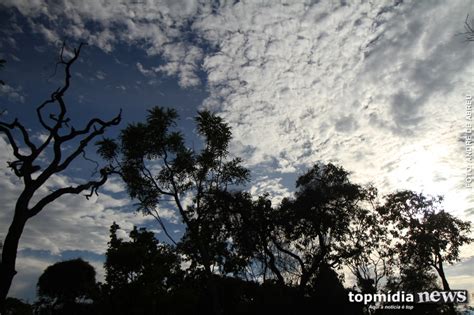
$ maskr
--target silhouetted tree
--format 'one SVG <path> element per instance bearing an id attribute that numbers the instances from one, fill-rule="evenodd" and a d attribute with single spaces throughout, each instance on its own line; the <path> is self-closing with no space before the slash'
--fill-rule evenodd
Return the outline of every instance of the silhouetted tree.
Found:
<path id="1" fill-rule="evenodd" d="M 6 306 L 5 315 L 32 315 L 33 313 L 33 309 L 31 305 L 30 304 L 19 299 L 9 297 L 9 298 L 6 299 Z"/>
<path id="2" fill-rule="evenodd" d="M 469 238 L 470 230 L 470 223 L 457 219 L 440 207 L 442 201 L 441 197 L 435 198 L 411 191 L 401 191 L 387 196 L 385 204 L 380 207 L 379 211 L 384 219 L 385 224 L 390 228 L 390 233 L 393 237 L 392 264 L 397 263 L 400 275 L 397 281 L 392 279 L 389 287 L 395 284 L 399 287 L 415 292 L 421 290 L 433 290 L 437 286 L 433 272 L 437 273 L 440 279 L 444 290 L 451 290 L 444 271 L 445 264 L 452 264 L 459 260 L 459 250 L 462 245 L 470 243 L 473 239 Z M 456 314 L 455 306 L 451 304 L 435 307 L 435 312 L 442 314 Z M 426 307 L 417 306 L 423 313 Z M 432 313 L 434 309 L 429 309 L 428 313 Z"/>
<path id="3" fill-rule="evenodd" d="M 316 276 L 312 278 L 312 282 L 311 287 L 313 291 L 312 295 L 314 299 L 312 306 L 321 309 L 325 309 L 333 310 L 339 314 L 356 314 L 360 313 L 360 308 L 359 306 L 348 302 L 348 290 L 345 289 L 340 275 L 330 266 L 324 263 L 319 268 Z"/>
<path id="4" fill-rule="evenodd" d="M 272 242 L 276 228 L 277 220 L 277 211 L 272 206 L 272 204 L 267 195 L 261 196 L 255 199 L 248 193 L 239 192 L 232 194 L 228 194 L 227 204 L 225 208 L 227 211 L 221 212 L 229 235 L 232 239 L 231 254 L 234 258 L 232 268 L 226 268 L 230 271 L 237 272 L 245 268 L 246 274 L 245 276 L 250 275 L 253 280 L 262 279 L 264 282 L 268 280 L 275 281 L 281 286 L 285 286 L 285 280 L 279 266 L 278 251 Z"/>
<path id="5" fill-rule="evenodd" d="M 368 213 L 363 208 L 363 204 L 367 199 L 369 195 L 366 189 L 349 181 L 348 174 L 343 168 L 330 164 L 324 165 L 320 164 L 315 166 L 297 179 L 297 190 L 293 199 L 284 199 L 277 214 L 278 225 L 279 229 L 275 233 L 272 240 L 275 247 L 291 260 L 296 269 L 298 276 L 297 281 L 300 292 L 307 292 L 307 286 L 317 274 L 321 266 L 328 266 L 332 268 L 338 268 L 349 258 L 359 255 L 361 251 L 361 244 L 353 240 L 357 236 L 354 232 L 354 222 L 358 222 Z"/>
<path id="6" fill-rule="evenodd" d="M 6 298 L 14 276 L 16 274 L 15 267 L 19 241 L 27 221 L 42 211 L 44 207 L 50 204 L 60 197 L 67 194 L 78 194 L 84 191 L 90 191 L 89 196 L 97 192 L 98 188 L 105 183 L 109 174 L 108 168 L 102 168 L 98 179 L 85 182 L 76 186 L 62 187 L 56 188 L 46 194 L 40 190 L 52 176 L 59 174 L 68 168 L 72 161 L 84 154 L 87 145 L 98 136 L 104 133 L 107 128 L 118 124 L 121 119 L 120 114 L 108 122 L 97 118 L 91 119 L 83 129 L 77 130 L 70 125 L 70 119 L 67 114 L 65 95 L 70 86 L 71 80 L 71 67 L 80 55 L 82 44 L 75 50 L 71 59 L 65 60 L 63 56 L 64 46 L 61 50 L 59 66 L 64 66 L 65 77 L 63 86 L 52 93 L 50 98 L 36 108 L 39 123 L 48 132 L 43 143 L 35 144 L 27 128 L 16 119 L 12 123 L 0 122 L 0 133 L 5 134 L 13 152 L 14 160 L 7 163 L 15 175 L 23 181 L 23 188 L 16 202 L 12 221 L 3 243 L 2 259 L 0 267 L 0 312 L 4 310 Z M 56 111 L 51 110 L 46 112 L 47 107 L 55 105 Z M 52 156 L 47 155 L 46 151 L 52 151 Z"/>
<path id="7" fill-rule="evenodd" d="M 191 250 L 185 253 L 192 257 L 192 267 L 203 270 L 207 278 L 214 314 L 221 314 L 221 309 L 213 277 L 212 266 L 219 263 L 219 249 L 223 246 L 219 241 L 219 230 L 214 219 L 214 208 L 210 206 L 216 193 L 227 191 L 229 187 L 248 181 L 249 172 L 241 166 L 241 160 L 237 158 L 229 159 L 228 148 L 231 137 L 230 127 L 219 117 L 207 111 L 199 112 L 196 120 L 198 134 L 203 138 L 203 149 L 199 151 L 186 147 L 182 133 L 172 130 L 178 115 L 174 110 L 155 107 L 151 109 L 145 123 L 132 124 L 122 131 L 119 143 L 109 139 L 99 142 L 99 152 L 123 178 L 127 185 L 130 196 L 139 200 L 139 209 L 155 217 L 166 234 L 171 238 L 157 210 L 158 203 L 167 198 L 172 200 L 186 228 L 182 248 Z M 185 200 L 192 201 L 185 204 Z"/>
<path id="8" fill-rule="evenodd" d="M 355 217 L 352 223 L 352 236 L 351 240 L 348 244 L 349 247 L 356 247 L 360 250 L 358 254 L 348 258 L 345 264 L 356 278 L 356 283 L 360 292 L 365 293 L 374 293 L 382 289 L 384 282 L 393 275 L 393 269 L 390 263 L 393 259 L 390 249 L 392 242 L 387 226 L 381 224 L 383 220 L 377 209 L 379 205 L 377 190 L 373 187 L 368 187 L 366 191 L 367 192 L 366 207 L 359 208 L 359 215 Z"/>
<path id="9" fill-rule="evenodd" d="M 430 269 L 423 268 L 419 268 L 419 266 L 411 264 L 399 264 L 397 269 L 399 269 L 397 274 L 393 274 L 388 277 L 387 282 L 385 288 L 388 291 L 392 291 L 419 292 L 426 291 L 439 290 L 440 288 L 437 278 L 436 274 Z"/>
<path id="10" fill-rule="evenodd" d="M 451 264 L 459 260 L 459 251 L 461 246 L 474 240 L 469 237 L 470 231 L 470 222 L 459 220 L 439 207 L 443 198 L 432 198 L 410 191 L 402 191 L 387 196 L 385 204 L 379 208 L 386 224 L 391 227 L 391 233 L 395 238 L 395 250 L 394 255 L 398 255 L 401 265 L 413 265 L 421 269 L 434 269 L 441 279 L 444 290 L 451 290 L 444 271 L 445 264 Z"/>
<path id="11" fill-rule="evenodd" d="M 367 227 L 375 223 L 374 219 L 364 208 L 364 203 L 371 199 L 373 194 L 372 189 L 367 189 L 351 183 L 347 178 L 348 174 L 342 168 L 330 164 L 316 166 L 298 179 L 298 190 L 293 199 L 285 199 L 280 207 L 273 207 L 267 195 L 254 198 L 249 194 L 240 192 L 227 195 L 226 212 L 222 214 L 231 238 L 231 255 L 240 259 L 235 261 L 247 268 L 241 268 L 243 275 L 234 274 L 245 279 L 259 280 L 264 283 L 259 289 L 273 293 L 275 300 L 267 297 L 265 303 L 283 303 L 272 312 L 285 314 L 311 311 L 324 306 L 337 305 L 340 313 L 354 314 L 362 312 L 360 306 L 346 304 L 347 293 L 335 269 L 341 266 L 342 262 L 359 254 L 362 246 L 371 244 L 366 239 Z M 252 305 L 258 309 L 259 299 L 257 294 Z"/>
<path id="12" fill-rule="evenodd" d="M 389 253 L 388 248 L 383 248 L 382 243 L 380 245 L 376 245 L 372 248 L 368 247 L 364 248 L 367 250 L 362 251 L 360 255 L 356 255 L 350 258 L 347 264 L 352 273 L 356 278 L 356 283 L 361 293 L 374 293 L 382 289 L 384 280 L 393 275 L 393 269 L 390 262 L 393 258 Z"/>
<path id="13" fill-rule="evenodd" d="M 178 286 L 182 283 L 184 274 L 180 267 L 182 261 L 171 246 L 158 242 L 153 233 L 143 228 L 137 229 L 136 227 L 129 233 L 131 241 L 125 241 L 117 237 L 117 232 L 120 227 L 114 223 L 110 230 L 110 240 L 106 255 L 106 260 L 104 265 L 106 273 L 106 282 L 103 287 L 103 306 L 105 314 L 167 314 L 174 306 L 172 302 L 179 303 L 179 301 L 173 301 L 173 295 L 176 291 Z"/>
<path id="14" fill-rule="evenodd" d="M 397 270 L 388 275 L 385 287 L 380 291 L 389 292 L 395 292 L 400 291 L 413 293 L 420 292 L 426 292 L 437 291 L 441 289 L 436 274 L 432 269 L 422 268 L 419 266 L 407 263 L 402 264 L 397 260 L 397 256 L 395 255 L 391 264 Z M 432 303 L 401 303 L 406 305 L 410 305 L 414 308 L 405 312 L 401 311 L 402 314 L 423 315 L 440 314 L 453 314 L 452 305 Z M 401 312 L 395 312 L 400 310 L 389 311 L 377 310 L 376 314 L 395 314 Z M 394 304 L 398 304 L 396 303 L 385 303 L 385 305 Z"/>
<path id="15" fill-rule="evenodd" d="M 38 301 L 35 306 L 40 314 L 90 314 L 92 309 L 92 303 L 97 294 L 97 286 L 95 277 L 96 273 L 94 268 L 87 262 L 80 258 L 56 263 L 46 268 L 38 281 L 37 287 Z"/>
<path id="16" fill-rule="evenodd" d="M 197 119 L 197 130 L 204 140 L 203 149 L 199 151 L 186 147 L 183 136 L 173 129 L 177 115 L 174 110 L 152 108 L 145 123 L 132 124 L 122 131 L 119 141 L 104 139 L 98 143 L 98 153 L 109 162 L 110 172 L 119 174 L 126 183 L 129 195 L 139 201 L 139 210 L 154 216 L 167 236 L 176 246 L 168 248 L 173 256 L 179 254 L 189 265 L 174 284 L 160 280 L 150 283 L 141 282 L 141 271 L 151 267 L 139 267 L 147 254 L 140 254 L 138 241 L 125 242 L 116 238 L 117 225 L 112 227 L 108 260 L 123 269 L 109 269 L 106 286 L 110 303 L 118 303 L 115 313 L 134 304 L 132 313 L 160 312 L 177 314 L 190 312 L 207 313 L 246 314 L 272 312 L 277 314 L 298 313 L 325 307 L 337 308 L 341 314 L 360 314 L 365 311 L 362 305 L 349 304 L 340 271 L 343 266 L 349 266 L 356 278 L 359 290 L 366 294 L 388 290 L 431 290 L 437 287 L 435 272 L 439 275 L 445 288 L 449 288 L 443 272 L 443 265 L 458 260 L 460 246 L 469 242 L 469 224 L 455 218 L 443 211 L 434 211 L 438 202 L 408 191 L 389 195 L 383 203 L 378 201 L 377 190 L 371 186 L 363 186 L 350 182 L 348 171 L 332 164 L 318 164 L 297 179 L 295 196 L 283 199 L 280 205 L 273 207 L 268 195 L 256 197 L 236 189 L 238 185 L 248 180 L 248 172 L 238 159 L 229 159 L 227 150 L 231 135 L 229 126 L 218 117 L 208 112 L 199 112 Z M 185 235 L 178 241 L 171 237 L 160 215 L 159 205 L 170 201 L 175 207 L 186 227 Z M 418 306 L 416 314 L 452 310 L 451 306 Z M 159 245 L 151 233 L 134 229 L 135 237 L 144 233 L 143 241 L 153 248 Z M 187 307 L 169 308 L 166 301 L 187 301 Z M 147 299 L 133 298 L 133 302 L 123 302 L 140 292 L 140 288 L 148 288 L 139 294 Z M 131 258 L 114 257 L 114 249 Z M 154 305 L 152 301 L 160 301 L 160 305 Z M 212 301 L 212 308 L 205 304 Z M 157 271 L 158 278 L 164 273 Z M 177 268 L 173 274 L 180 274 Z"/>

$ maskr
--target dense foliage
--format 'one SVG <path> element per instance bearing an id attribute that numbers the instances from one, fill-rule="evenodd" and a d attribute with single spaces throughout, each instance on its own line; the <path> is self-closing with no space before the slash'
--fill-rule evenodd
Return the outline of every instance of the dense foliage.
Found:
<path id="1" fill-rule="evenodd" d="M 231 134 L 229 126 L 220 118 L 209 112 L 200 112 L 196 119 L 197 129 L 203 140 L 202 148 L 198 150 L 188 148 L 182 135 L 174 129 L 177 115 L 172 109 L 152 108 L 145 123 L 133 124 L 124 129 L 119 140 L 105 139 L 98 143 L 98 151 L 109 163 L 108 167 L 126 182 L 130 196 L 138 201 L 138 210 L 154 216 L 159 226 L 166 231 L 166 223 L 159 215 L 160 207 L 175 208 L 186 230 L 181 240 L 173 240 L 169 233 L 165 243 L 157 241 L 153 233 L 143 228 L 134 228 L 129 235 L 129 240 L 120 239 L 116 234 L 120 227 L 114 223 L 110 230 L 110 240 L 105 263 L 106 277 L 91 305 L 97 314 L 297 314 L 305 312 L 324 312 L 329 309 L 339 314 L 369 314 L 368 307 L 358 303 L 348 303 L 348 293 L 376 293 L 401 290 L 408 292 L 450 289 L 443 267 L 459 260 L 459 247 L 470 242 L 470 224 L 454 217 L 442 208 L 442 199 L 404 190 L 381 197 L 375 187 L 356 184 L 350 180 L 350 174 L 338 165 L 318 163 L 298 178 L 294 195 L 274 205 L 268 195 L 254 196 L 244 190 L 249 174 L 239 159 L 229 157 L 228 150 Z M 409 314 L 454 314 L 455 305 L 424 304 L 416 306 Z M 391 311 L 379 309 L 375 314 L 385 314 Z"/>

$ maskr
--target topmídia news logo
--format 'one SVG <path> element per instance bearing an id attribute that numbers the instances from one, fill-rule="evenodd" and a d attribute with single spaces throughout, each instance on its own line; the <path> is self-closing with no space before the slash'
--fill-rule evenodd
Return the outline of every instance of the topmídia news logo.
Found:
<path id="1" fill-rule="evenodd" d="M 362 303 L 365 305 L 373 303 L 441 303 L 445 304 L 450 303 L 460 304 L 464 303 L 468 303 L 468 294 L 467 290 L 451 290 L 447 291 L 429 291 L 410 293 L 402 291 L 383 293 L 373 293 L 375 294 L 349 292 L 348 294 L 349 302 L 358 303 Z"/>

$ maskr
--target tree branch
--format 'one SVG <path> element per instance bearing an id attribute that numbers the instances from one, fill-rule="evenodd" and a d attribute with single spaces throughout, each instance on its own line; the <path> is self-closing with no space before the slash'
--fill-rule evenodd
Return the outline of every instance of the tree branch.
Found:
<path id="1" fill-rule="evenodd" d="M 147 208 L 149 214 L 151 214 L 157 221 L 163 230 L 166 236 L 171 240 L 174 245 L 177 245 L 176 241 L 172 238 L 164 224 L 164 223 L 159 213 L 156 209 L 152 209 L 154 210 L 152 212 L 151 209 Z"/>
<path id="2" fill-rule="evenodd" d="M 107 127 L 113 126 L 119 124 L 121 120 L 121 109 L 119 114 L 111 120 L 103 123 L 99 129 L 96 129 L 86 137 L 80 141 L 80 144 L 77 149 L 66 158 L 62 163 L 57 166 L 57 170 L 54 172 L 56 173 L 61 171 L 68 167 L 68 166 L 75 158 L 81 154 L 87 145 L 96 137 L 104 133 Z M 60 146 L 63 142 L 60 137 L 58 142 Z"/>
<path id="3" fill-rule="evenodd" d="M 19 148 L 15 140 L 11 131 L 12 128 L 9 127 L 10 125 L 3 123 L 0 122 L 0 131 L 4 133 L 7 137 L 10 144 L 13 150 L 13 153 L 16 158 L 22 161 L 27 157 L 23 155 L 19 152 Z"/>
<path id="4" fill-rule="evenodd" d="M 272 238 L 272 241 L 279 251 L 280 251 L 290 256 L 296 260 L 297 260 L 300 265 L 301 269 L 301 271 L 304 275 L 306 269 L 303 260 L 296 254 L 284 248 L 279 244 L 275 238 Z"/>
<path id="5" fill-rule="evenodd" d="M 66 61 L 64 59 L 64 55 L 65 43 L 63 43 L 60 54 L 60 61 L 58 61 L 57 65 L 60 64 L 65 65 L 65 79 L 64 86 L 59 88 L 51 94 L 50 99 L 45 101 L 37 108 L 37 112 L 38 118 L 42 126 L 49 131 L 54 135 L 58 135 L 57 133 L 62 126 L 63 123 L 65 122 L 64 117 L 66 113 L 66 107 L 64 102 L 62 98 L 70 86 L 71 73 L 70 69 L 72 65 L 78 58 L 82 47 L 85 43 L 81 43 L 77 49 L 74 49 L 74 55 L 70 60 Z M 60 112 L 58 118 L 53 120 L 57 122 L 55 123 L 54 127 L 50 127 L 45 121 L 43 117 L 41 112 L 43 108 L 47 105 L 55 102 L 57 101 L 60 107 Z"/>
<path id="6" fill-rule="evenodd" d="M 28 216 L 30 218 L 38 214 L 45 206 L 54 201 L 58 198 L 66 194 L 78 194 L 86 190 L 90 189 L 90 193 L 85 196 L 88 200 L 93 194 L 97 194 L 98 188 L 104 184 L 107 180 L 109 173 L 108 168 L 104 168 L 100 170 L 101 177 L 100 180 L 94 181 L 90 181 L 84 184 L 62 188 L 60 188 L 38 201 L 35 206 L 28 211 Z"/>
<path id="7" fill-rule="evenodd" d="M 154 179 L 152 174 L 150 170 L 146 167 L 144 163 L 143 162 L 143 166 L 141 169 L 142 174 L 152 182 L 154 187 L 155 187 L 160 194 L 171 196 L 173 196 L 175 195 L 171 192 L 164 191 L 156 182 L 156 180 Z"/>
<path id="8" fill-rule="evenodd" d="M 85 128 L 81 130 L 75 130 L 72 126 L 70 133 L 66 135 L 59 138 L 61 142 L 65 142 L 70 140 L 76 137 L 81 135 L 88 134 L 94 126 L 95 124 L 99 124 L 101 127 L 109 127 L 111 122 L 112 121 L 104 121 L 98 118 L 93 118 L 95 119 L 90 120 Z M 119 113 L 113 120 L 117 119 L 121 116 L 122 110 L 121 108 Z"/>

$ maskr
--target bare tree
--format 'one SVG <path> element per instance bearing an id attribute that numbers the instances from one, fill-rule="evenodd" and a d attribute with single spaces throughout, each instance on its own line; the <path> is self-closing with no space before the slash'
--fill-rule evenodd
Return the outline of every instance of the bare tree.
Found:
<path id="1" fill-rule="evenodd" d="M 465 32 L 457 34 L 460 35 L 461 35 L 465 36 L 465 40 L 469 42 L 474 42 L 474 23 L 473 25 L 472 20 L 472 18 L 470 23 L 469 21 L 469 15 L 467 15 L 464 24 Z"/>
<path id="2" fill-rule="evenodd" d="M 61 49 L 60 57 L 57 66 L 63 66 L 65 71 L 64 84 L 51 94 L 50 98 L 36 108 L 37 117 L 41 126 L 47 131 L 47 138 L 39 145 L 34 144 L 27 128 L 16 119 L 11 123 L 0 121 L 0 132 L 5 134 L 13 153 L 15 160 L 7 163 L 16 176 L 22 180 L 23 188 L 16 202 L 13 219 L 3 243 L 2 260 L 0 266 L 0 313 L 4 314 L 5 300 L 16 272 L 15 267 L 19 241 L 27 221 L 42 211 L 44 207 L 66 194 L 79 194 L 87 190 L 87 198 L 96 193 L 99 187 L 105 183 L 111 170 L 105 167 L 99 170 L 100 177 L 76 186 L 60 187 L 43 196 L 40 190 L 51 177 L 66 170 L 71 163 L 77 158 L 85 155 L 85 149 L 96 137 L 104 133 L 108 127 L 118 125 L 121 120 L 121 113 L 109 121 L 104 121 L 97 118 L 91 119 L 83 129 L 77 130 L 69 125 L 70 119 L 67 115 L 67 110 L 64 96 L 70 86 L 71 74 L 71 66 L 78 59 L 83 43 L 78 48 L 74 49 L 72 57 L 68 60 L 65 59 L 65 44 Z M 52 151 L 52 155 L 47 163 L 40 162 L 46 150 Z M 54 106 L 54 113 L 51 108 L 47 112 L 47 107 Z"/>

